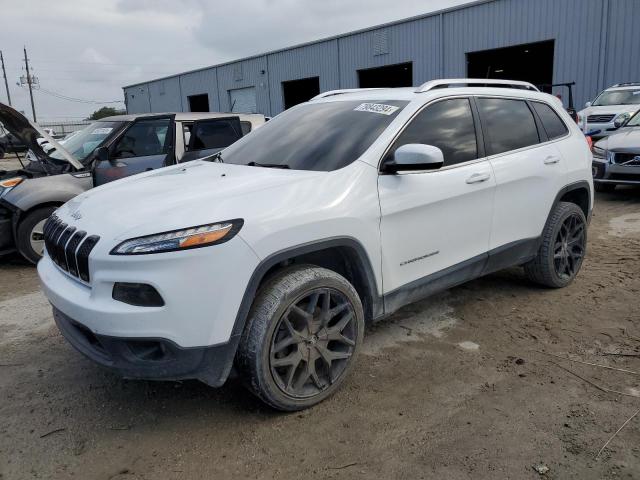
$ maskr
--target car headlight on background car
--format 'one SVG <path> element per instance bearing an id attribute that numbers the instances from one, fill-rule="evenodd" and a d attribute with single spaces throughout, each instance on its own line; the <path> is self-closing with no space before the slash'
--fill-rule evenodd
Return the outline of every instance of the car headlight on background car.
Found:
<path id="1" fill-rule="evenodd" d="M 243 219 L 236 219 L 227 221 L 175 230 L 146 236 L 138 237 L 124 241 L 114 248 L 110 253 L 114 255 L 135 255 L 167 252 L 197 248 L 219 244 L 228 241 L 235 236 L 243 225 Z"/>
<path id="2" fill-rule="evenodd" d="M 620 114 L 615 117 L 614 122 L 614 126 L 618 128 L 625 124 L 633 114 L 633 112 L 626 112 Z"/>
<path id="3" fill-rule="evenodd" d="M 4 196 L 7 193 L 16 186 L 21 183 L 25 179 L 22 177 L 14 177 L 1 181 L 0 182 L 0 197 Z"/>
<path id="4" fill-rule="evenodd" d="M 606 149 L 602 148 L 595 145 L 592 148 L 592 153 L 594 158 L 603 161 L 606 159 Z"/>

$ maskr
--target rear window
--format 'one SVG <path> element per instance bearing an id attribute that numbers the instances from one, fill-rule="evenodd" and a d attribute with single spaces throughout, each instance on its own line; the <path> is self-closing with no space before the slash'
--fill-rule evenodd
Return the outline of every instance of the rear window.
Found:
<path id="1" fill-rule="evenodd" d="M 238 132 L 230 121 L 226 120 L 213 120 L 209 121 L 197 121 L 192 128 L 190 137 L 189 150 L 196 150 L 222 148 L 226 147 L 230 145 L 242 136 L 242 132 Z"/>
<path id="2" fill-rule="evenodd" d="M 540 142 L 534 117 L 526 102 L 521 100 L 496 98 L 477 98 L 477 104 L 480 112 L 483 125 L 483 130 L 488 138 L 487 145 L 488 154 L 493 155 L 534 145 Z"/>
<path id="3" fill-rule="evenodd" d="M 278 166 L 298 170 L 331 171 L 345 167 L 360 157 L 389 125 L 409 102 L 393 100 L 381 100 L 371 101 L 338 101 L 302 104 L 287 110 L 226 149 L 222 153 L 222 162 L 245 165 L 252 162 L 258 165 Z"/>
<path id="4" fill-rule="evenodd" d="M 540 102 L 531 102 L 542 123 L 548 138 L 551 140 L 567 135 L 568 129 L 565 124 L 555 111 L 548 105 Z"/>

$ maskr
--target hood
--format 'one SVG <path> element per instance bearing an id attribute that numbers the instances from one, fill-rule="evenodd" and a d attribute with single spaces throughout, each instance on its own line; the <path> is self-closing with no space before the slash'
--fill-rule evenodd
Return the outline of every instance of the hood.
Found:
<path id="1" fill-rule="evenodd" d="M 640 127 L 624 127 L 615 133 L 603 139 L 595 144 L 597 146 L 606 150 L 613 151 L 622 150 L 626 152 L 640 152 Z"/>
<path id="2" fill-rule="evenodd" d="M 237 218 L 245 218 L 248 212 L 254 213 L 262 207 L 268 208 L 264 201 L 265 196 L 278 196 L 287 195 L 293 185 L 302 182 L 310 182 L 326 172 L 275 169 L 199 161 L 195 161 L 133 176 L 92 189 L 71 200 L 58 210 L 59 217 L 79 229 L 102 236 L 108 228 L 112 238 L 122 240 L 137 236 L 184 228 Z"/>
<path id="3" fill-rule="evenodd" d="M 584 116 L 595 115 L 614 114 L 616 115 L 621 113 L 630 112 L 634 112 L 640 109 L 640 105 L 610 105 L 608 106 L 591 106 L 580 111 L 579 114 Z"/>
<path id="4" fill-rule="evenodd" d="M 49 150 L 53 147 L 60 152 L 66 161 L 78 169 L 82 169 L 83 165 L 72 156 L 55 140 L 40 127 L 30 121 L 24 116 L 13 108 L 1 103 L 0 104 L 0 121 L 6 130 L 14 135 L 41 161 L 49 158 L 43 148 L 44 142 L 38 142 L 38 139 L 44 138 L 50 145 Z"/>

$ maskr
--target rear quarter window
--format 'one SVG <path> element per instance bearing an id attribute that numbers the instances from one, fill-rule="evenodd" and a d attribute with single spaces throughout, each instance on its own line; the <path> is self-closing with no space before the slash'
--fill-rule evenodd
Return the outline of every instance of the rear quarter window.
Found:
<path id="1" fill-rule="evenodd" d="M 558 115 L 549 105 L 539 102 L 531 102 L 542 123 L 549 140 L 560 138 L 568 133 L 568 128 Z"/>

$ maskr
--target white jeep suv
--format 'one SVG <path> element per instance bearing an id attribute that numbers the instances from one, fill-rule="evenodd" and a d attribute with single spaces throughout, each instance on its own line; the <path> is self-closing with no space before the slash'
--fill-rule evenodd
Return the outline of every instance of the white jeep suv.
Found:
<path id="1" fill-rule="evenodd" d="M 295 410 L 311 406 L 335 392 L 352 368 L 363 339 L 364 326 L 433 293 L 506 267 L 522 265 L 530 279 L 549 287 L 564 287 L 574 279 L 584 259 L 587 227 L 593 203 L 590 151 L 582 133 L 554 97 L 540 92 L 525 82 L 466 80 L 435 80 L 416 88 L 330 91 L 285 112 L 210 159 L 169 167 L 120 180 L 81 194 L 58 209 L 45 228 L 46 253 L 37 269 L 60 331 L 79 352 L 129 378 L 162 379 L 198 379 L 212 386 L 223 385 L 233 366 L 254 393 L 276 409 Z"/>
<path id="2" fill-rule="evenodd" d="M 599 139 L 605 137 L 613 133 L 634 115 L 634 113 L 640 109 L 640 83 L 623 83 L 614 85 L 600 93 L 593 102 L 587 102 L 584 109 L 578 113 L 578 123 L 585 134 L 591 134 L 592 138 Z"/>

